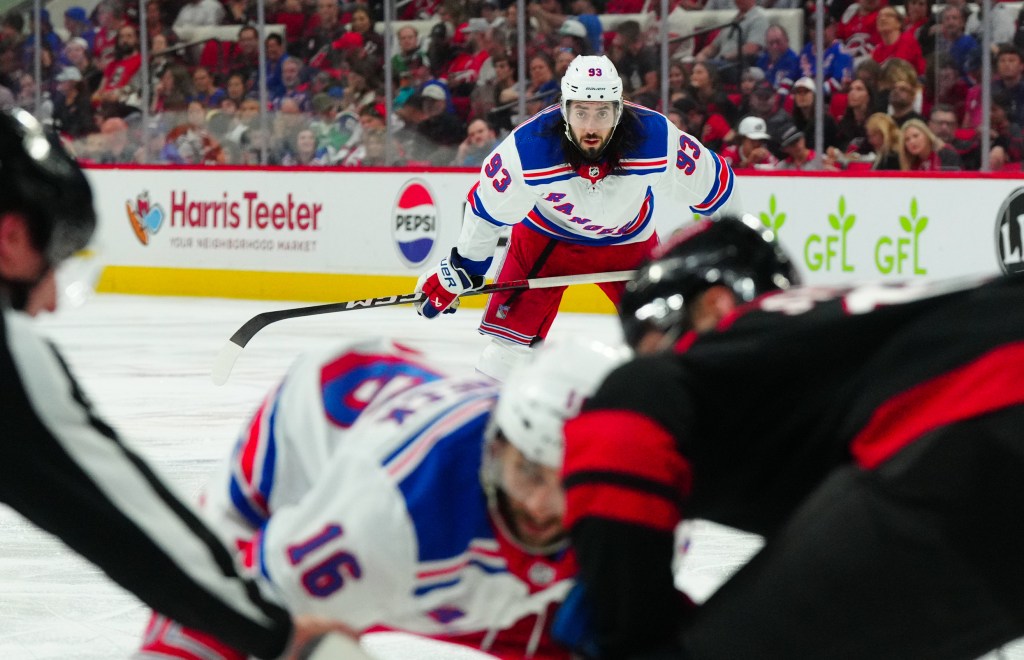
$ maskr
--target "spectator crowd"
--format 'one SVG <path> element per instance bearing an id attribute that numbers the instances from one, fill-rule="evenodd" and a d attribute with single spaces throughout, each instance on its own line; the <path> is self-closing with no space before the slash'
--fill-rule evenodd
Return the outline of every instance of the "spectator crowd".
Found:
<path id="1" fill-rule="evenodd" d="M 261 72 L 254 0 L 148 0 L 141 18 L 138 3 L 103 0 L 90 9 L 74 5 L 65 11 L 58 30 L 44 9 L 36 44 L 33 13 L 8 12 L 0 26 L 0 107 L 19 105 L 56 127 L 82 162 L 198 165 L 237 164 L 366 166 L 407 165 L 476 167 L 518 122 L 558 100 L 560 75 L 576 55 L 605 53 L 623 77 L 626 99 L 656 109 L 727 159 L 735 169 L 861 169 L 919 171 L 980 169 L 983 130 L 990 129 L 989 161 L 993 170 L 1020 170 L 1024 152 L 1024 36 L 1017 4 L 995 2 L 988 17 L 962 0 L 934 6 L 931 1 L 833 0 L 825 4 L 821 90 L 815 82 L 815 3 L 792 0 L 670 0 L 672 13 L 729 9 L 735 27 L 693 36 L 671 34 L 667 105 L 662 102 L 658 4 L 639 0 L 532 0 L 527 4 L 526 71 L 517 71 L 516 4 L 505 0 L 414 0 L 400 4 L 393 35 L 382 35 L 382 5 L 322 0 L 270 0 L 266 1 L 265 66 Z M 771 9 L 796 9 L 804 15 L 803 34 L 791 35 L 783 23 L 773 21 Z M 982 117 L 982 58 L 992 58 L 991 111 Z M 822 157 L 815 153 L 817 96 L 824 102 Z M 988 24 L 994 37 L 991 53 L 982 52 L 980 32 Z M 385 67 L 391 67 L 392 112 L 385 105 Z M 261 113 L 260 77 L 265 75 L 266 113 Z M 200 38 L 209 27 L 230 38 Z M 526 115 L 519 115 L 519 89 L 524 89 Z M 392 39 L 391 59 L 385 63 L 385 38 Z M 142 40 L 147 44 L 148 64 L 142 61 Z"/>

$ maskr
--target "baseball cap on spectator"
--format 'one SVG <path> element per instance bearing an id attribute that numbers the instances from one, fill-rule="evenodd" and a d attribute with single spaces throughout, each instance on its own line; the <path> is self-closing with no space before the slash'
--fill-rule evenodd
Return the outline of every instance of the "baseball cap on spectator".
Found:
<path id="1" fill-rule="evenodd" d="M 66 42 L 64 46 L 65 51 L 69 48 L 73 46 L 78 46 L 84 50 L 88 50 L 88 42 L 84 38 L 80 37 L 73 37 Z"/>
<path id="2" fill-rule="evenodd" d="M 759 117 L 753 116 L 748 116 L 741 120 L 738 131 L 741 136 L 755 140 L 767 140 L 771 137 L 767 132 L 767 128 L 765 120 Z"/>
<path id="3" fill-rule="evenodd" d="M 444 89 L 440 85 L 432 84 L 428 84 L 423 89 L 421 93 L 424 98 L 442 101 L 446 101 L 448 99 Z"/>
<path id="4" fill-rule="evenodd" d="M 66 18 L 81 22 L 88 22 L 88 15 L 85 9 L 79 6 L 71 6 L 65 11 L 64 15 Z"/>
<path id="5" fill-rule="evenodd" d="M 355 32 L 347 32 L 332 43 L 332 47 L 338 50 L 349 50 L 363 47 L 364 43 L 362 34 Z"/>
<path id="6" fill-rule="evenodd" d="M 76 82 L 82 80 L 82 75 L 78 68 L 74 66 L 67 66 L 60 71 L 55 77 L 55 81 L 58 82 L 72 81 Z"/>
<path id="7" fill-rule="evenodd" d="M 766 75 L 763 69 L 756 67 L 749 67 L 744 70 L 741 79 L 744 80 L 749 80 L 755 82 L 759 82 L 766 79 Z"/>
<path id="8" fill-rule="evenodd" d="M 805 137 L 802 131 L 801 131 L 795 126 L 789 126 L 783 134 L 780 141 L 781 147 L 788 147 L 795 143 L 800 139 Z"/>
<path id="9" fill-rule="evenodd" d="M 794 83 L 793 88 L 794 92 L 797 89 L 805 89 L 813 93 L 816 91 L 814 80 L 810 77 L 804 76 L 799 79 Z"/>
<path id="10" fill-rule="evenodd" d="M 771 96 L 775 94 L 775 90 L 771 83 L 765 79 L 755 84 L 755 86 L 752 93 L 761 96 Z"/>
<path id="11" fill-rule="evenodd" d="M 565 20 L 559 30 L 559 34 L 565 36 L 570 36 L 582 38 L 587 38 L 587 31 L 583 23 L 575 19 L 570 18 Z"/>
<path id="12" fill-rule="evenodd" d="M 482 18 L 470 18 L 463 29 L 464 32 L 470 33 L 487 31 L 490 27 L 490 25 L 486 19 Z"/>

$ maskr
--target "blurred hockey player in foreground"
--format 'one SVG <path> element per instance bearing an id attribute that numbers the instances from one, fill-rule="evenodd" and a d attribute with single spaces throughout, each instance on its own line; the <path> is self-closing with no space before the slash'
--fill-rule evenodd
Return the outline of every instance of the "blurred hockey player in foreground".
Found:
<path id="1" fill-rule="evenodd" d="M 559 629 L 574 629 L 581 648 L 598 658 L 973 658 L 1024 634 L 1024 538 L 1018 525 L 1024 510 L 1024 277 L 1011 275 L 986 281 L 860 287 L 843 291 L 799 286 L 765 295 L 735 310 L 707 332 L 688 310 L 688 290 L 708 292 L 710 284 L 728 282 L 733 291 L 759 269 L 742 274 L 743 263 L 711 265 L 676 260 L 678 288 L 640 297 L 622 314 L 635 343 L 644 340 L 650 319 L 664 319 L 656 330 L 678 337 L 670 353 L 637 358 L 614 371 L 565 430 L 564 485 L 567 491 L 567 523 L 579 563 L 584 607 L 560 611 Z M 697 609 L 672 586 L 673 530 L 683 517 L 705 519 L 763 535 L 767 545 Z M 657 259 L 640 275 L 657 273 Z"/>
<path id="2" fill-rule="evenodd" d="M 653 220 L 654 203 L 677 209 L 680 215 L 742 214 L 732 171 L 722 158 L 656 112 L 622 100 L 622 82 L 612 62 L 605 56 L 579 56 L 570 65 L 561 82 L 561 101 L 522 123 L 499 145 L 483 165 L 478 182 L 470 189 L 461 234 L 450 255 L 421 277 L 416 289 L 427 295 L 416 311 L 428 318 L 455 311 L 460 294 L 482 287 L 500 235 L 511 226 L 511 239 L 495 281 L 635 269 L 657 243 Z M 564 287 L 491 294 L 479 331 L 493 338 L 476 363 L 480 372 L 499 379 L 535 345 L 545 338 L 557 312 Z M 613 303 L 618 303 L 624 287 L 621 281 L 599 285 Z"/>
<path id="3" fill-rule="evenodd" d="M 773 234 L 748 215 L 741 218 L 727 216 L 715 222 L 703 221 L 682 228 L 656 249 L 631 282 L 627 282 L 618 310 L 625 340 L 640 356 L 672 347 L 686 331 L 694 330 L 699 333 L 710 331 L 741 305 L 767 293 L 787 288 L 800 283 L 800 277 L 788 255 L 782 250 Z"/>
<path id="4" fill-rule="evenodd" d="M 571 587 L 576 565 L 562 526 L 564 498 L 559 479 L 562 450 L 562 423 L 624 355 L 624 350 L 577 342 L 551 345 L 512 373 L 500 396 L 493 380 L 482 376 L 444 378 L 408 349 L 373 342 L 354 346 L 332 356 L 314 356 L 299 363 L 257 413 L 222 476 L 208 487 L 206 507 L 216 526 L 231 530 L 243 551 L 245 563 L 258 575 L 266 591 L 291 611 L 314 613 L 343 622 L 359 631 L 394 629 L 470 646 L 504 658 L 568 658 L 568 653 L 548 636 L 552 612 Z M 244 656 L 161 617 L 153 617 L 138 657 L 203 658 L 214 652 L 231 659 Z"/>
<path id="5" fill-rule="evenodd" d="M 0 112 L 0 335 L 4 339 L 0 351 L 0 405 L 7 428 L 3 436 L 4 456 L 0 469 L 0 500 L 101 568 L 111 579 L 153 607 L 216 634 L 259 657 L 279 657 L 288 650 L 294 652 L 315 634 L 331 628 L 307 617 L 292 621 L 284 610 L 261 597 L 253 583 L 237 574 L 229 554 L 193 511 L 174 496 L 165 482 L 98 416 L 58 351 L 34 332 L 27 316 L 57 308 L 55 269 L 88 244 L 97 225 L 91 188 L 77 163 L 31 114 L 18 110 Z"/>

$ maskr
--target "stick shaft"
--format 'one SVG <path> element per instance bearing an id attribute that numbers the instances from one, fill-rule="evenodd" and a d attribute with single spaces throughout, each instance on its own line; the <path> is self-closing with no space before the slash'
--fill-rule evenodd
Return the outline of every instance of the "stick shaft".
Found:
<path id="1" fill-rule="evenodd" d="M 265 312 L 251 318 L 232 335 L 230 341 L 243 348 L 258 332 L 271 323 L 288 319 L 316 315 L 416 303 L 423 299 L 422 291 L 360 300 L 325 304 Z M 479 289 L 462 294 L 464 296 L 488 294 L 501 291 L 525 289 L 549 288 L 579 284 L 588 284 L 630 280 L 636 271 L 615 271 L 609 272 L 542 278 L 524 279 L 488 284 Z"/>
<path id="2" fill-rule="evenodd" d="M 288 319 L 316 315 L 417 303 L 425 297 L 422 291 L 367 299 L 301 307 L 260 313 L 250 319 L 237 330 L 219 353 L 211 375 L 217 385 L 225 383 L 234 363 L 241 351 L 258 332 L 271 323 Z M 591 284 L 630 280 L 636 271 L 616 271 L 543 278 L 524 279 L 493 283 L 473 291 L 466 292 L 463 296 L 480 295 L 509 290 L 561 287 L 578 284 Z"/>

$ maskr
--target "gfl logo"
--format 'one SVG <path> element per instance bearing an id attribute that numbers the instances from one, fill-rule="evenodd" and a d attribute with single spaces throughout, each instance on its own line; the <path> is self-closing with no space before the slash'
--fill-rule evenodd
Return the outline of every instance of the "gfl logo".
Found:
<path id="1" fill-rule="evenodd" d="M 920 214 L 916 198 L 911 198 L 909 212 L 898 216 L 900 232 L 891 235 L 882 235 L 874 242 L 873 264 L 880 275 L 926 275 L 927 271 L 920 256 L 921 236 L 929 224 L 929 218 Z M 856 266 L 848 254 L 848 234 L 854 228 L 857 219 L 855 214 L 848 212 L 844 197 L 840 195 L 837 213 L 830 213 L 827 218 L 832 231 L 809 235 L 804 245 L 804 260 L 808 269 L 813 272 L 821 270 L 828 272 L 856 272 Z"/>

